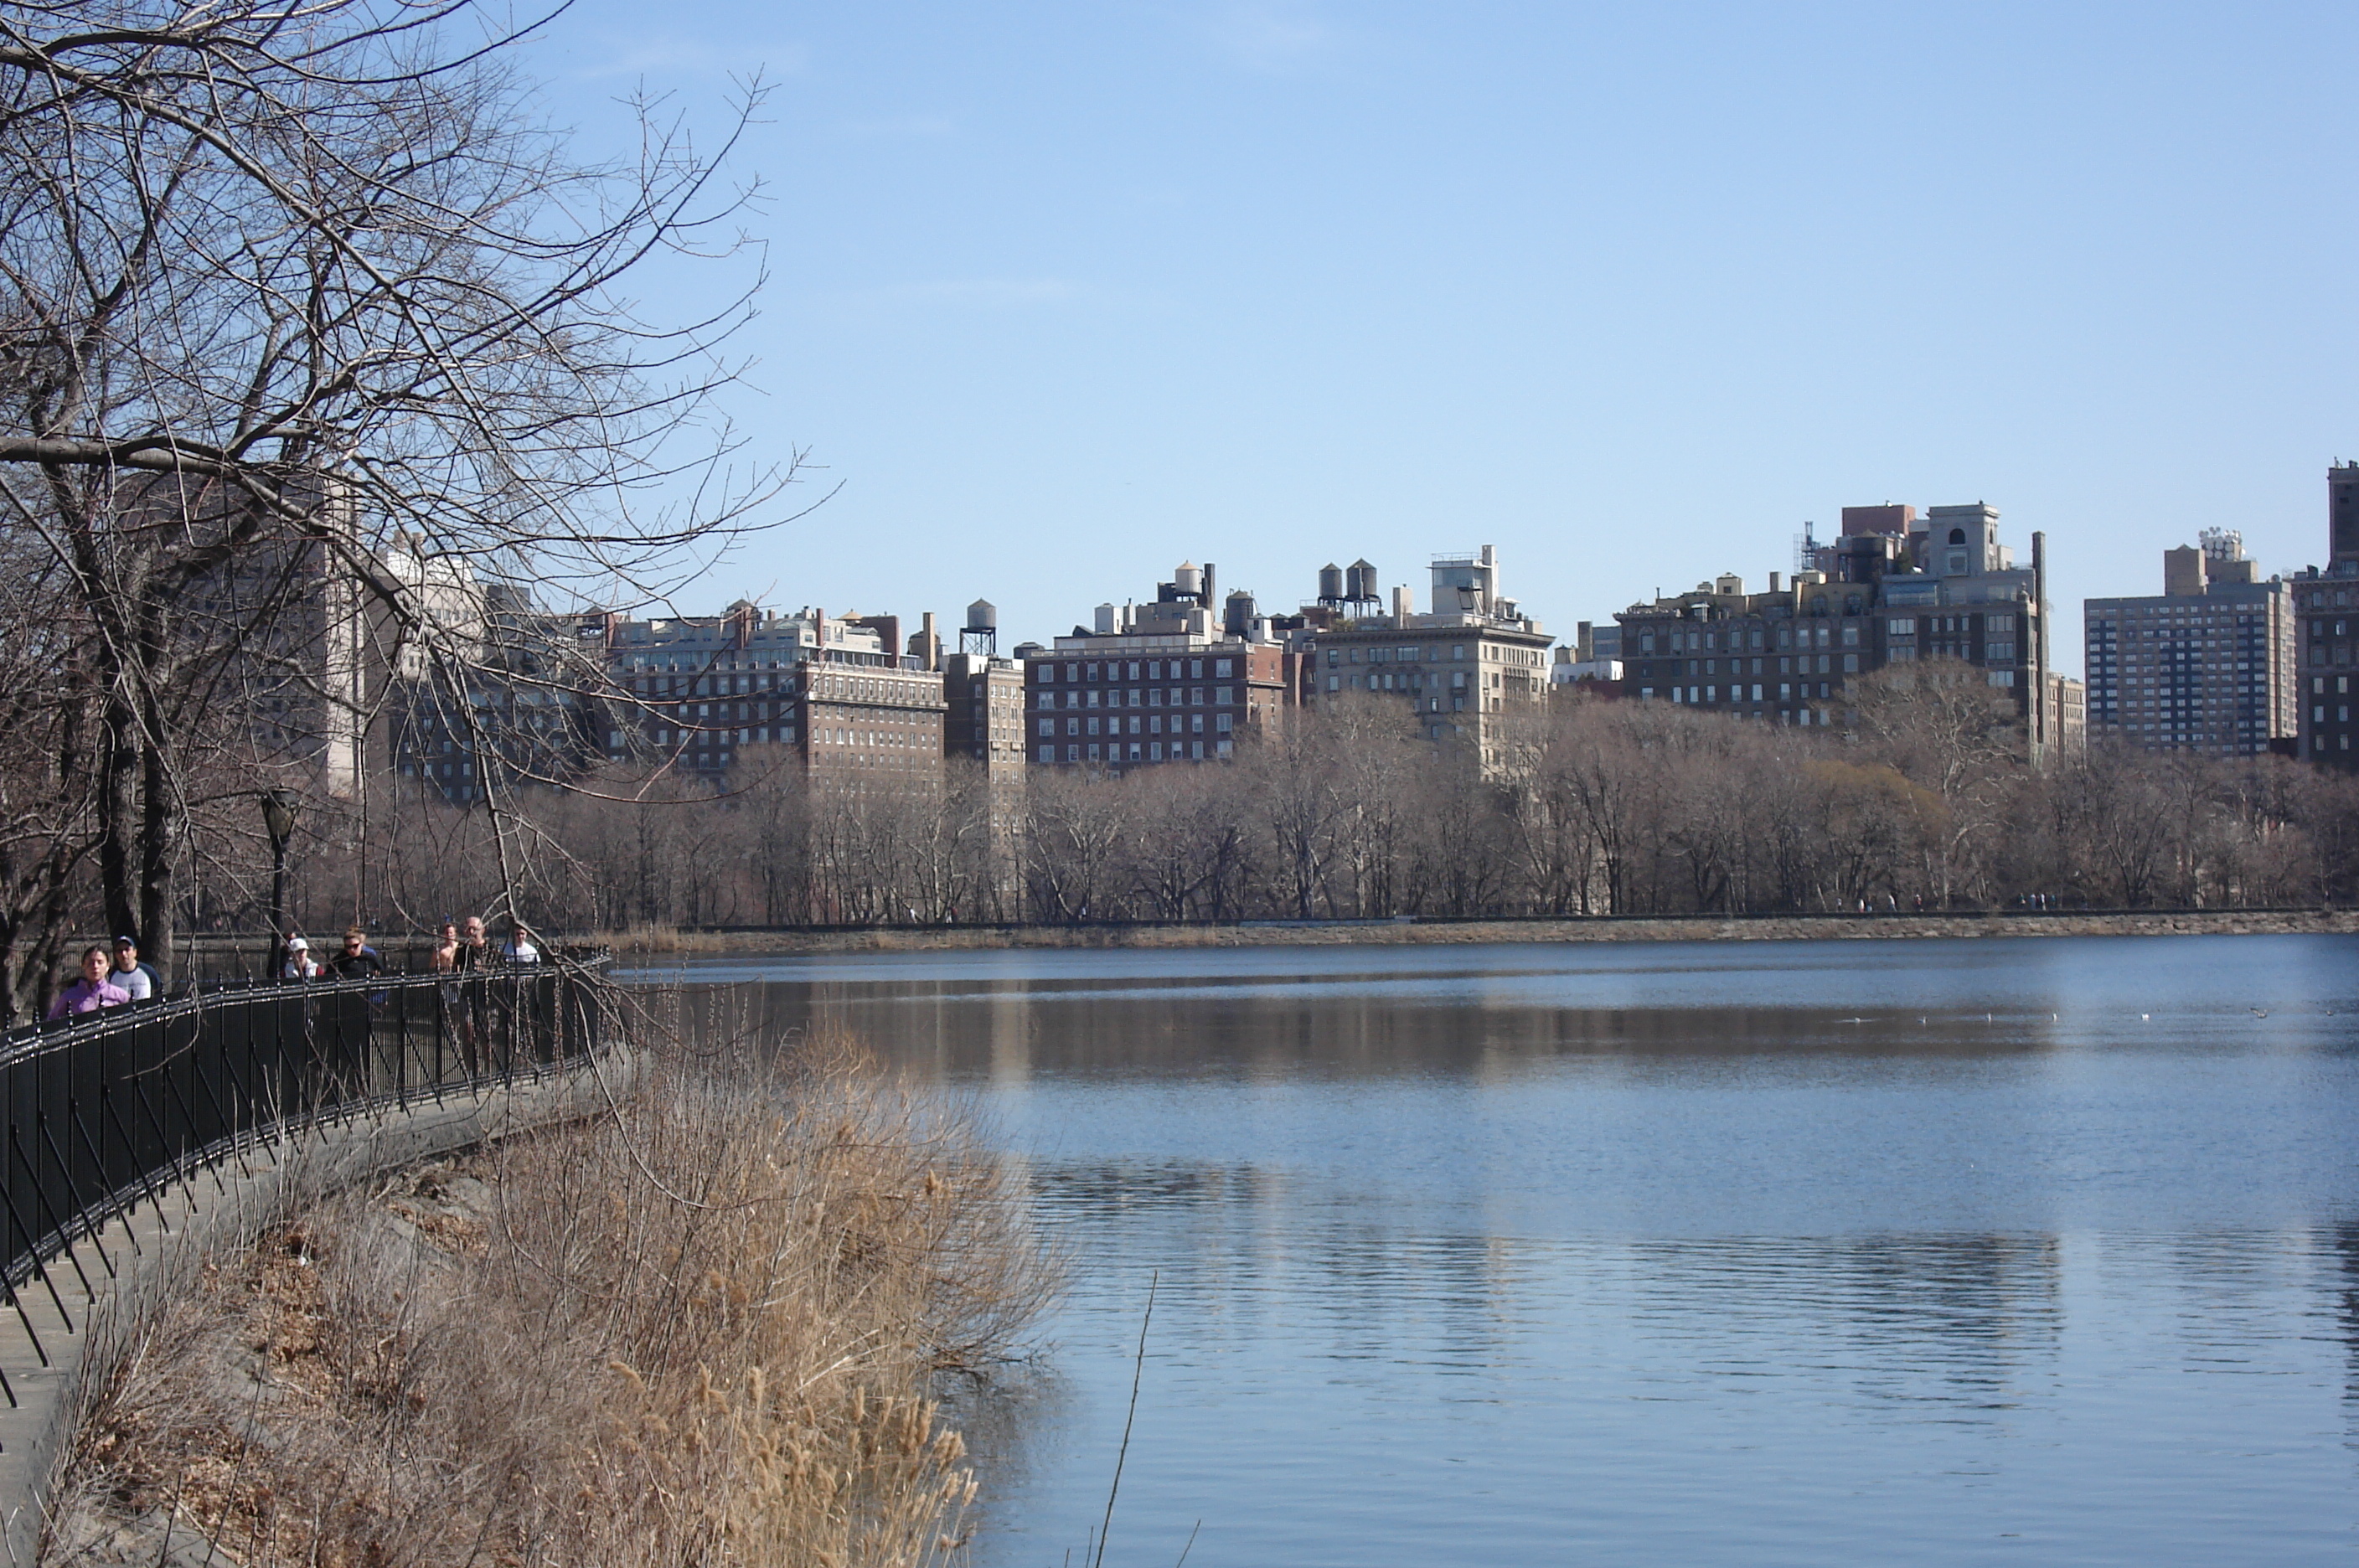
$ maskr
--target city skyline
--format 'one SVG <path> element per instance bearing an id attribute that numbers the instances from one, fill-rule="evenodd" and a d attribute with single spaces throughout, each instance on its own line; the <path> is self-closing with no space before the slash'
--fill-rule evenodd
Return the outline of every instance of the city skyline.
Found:
<path id="1" fill-rule="evenodd" d="M 1425 553 L 1495 540 L 1533 602 L 1567 625 L 1728 570 L 1762 581 L 1806 519 L 1828 534 L 1842 506 L 1992 504 L 2014 537 L 2049 536 L 2057 604 L 2126 591 L 2129 562 L 2216 527 L 2240 530 L 2266 576 L 2315 559 L 2315 471 L 2359 449 L 2359 408 L 2336 372 L 2354 345 L 2343 296 L 2354 214 L 2332 198 L 2359 114 L 2338 78 L 2359 17 L 2323 6 L 2277 7 L 2230 29 L 2195 9 L 2151 8 L 2133 30 L 2094 7 L 1910 16 L 1836 7 L 1801 13 L 1261 5 L 763 9 L 719 3 L 657 21 L 599 0 L 551 27 L 538 46 L 550 111 L 593 146 L 617 124 L 610 101 L 642 82 L 694 116 L 727 91 L 731 73 L 766 64 L 778 89 L 733 167 L 773 184 L 752 231 L 770 245 L 762 317 L 740 345 L 759 362 L 733 408 L 754 457 L 809 449 L 820 516 L 749 545 L 684 602 L 724 603 L 741 584 L 776 597 L 951 611 L 980 594 L 1027 636 L 1062 630 L 1116 583 L 1210 555 L 1232 583 L 1284 604 L 1302 566 L 1365 555 L 1415 583 Z M 2082 670 L 2077 624 L 2060 618 L 2056 668 Z"/>

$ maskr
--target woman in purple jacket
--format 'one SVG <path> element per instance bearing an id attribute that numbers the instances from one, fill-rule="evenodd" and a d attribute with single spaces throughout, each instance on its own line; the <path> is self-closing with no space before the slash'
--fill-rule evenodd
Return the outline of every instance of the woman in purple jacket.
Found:
<path id="1" fill-rule="evenodd" d="M 131 999 L 127 991 L 109 981 L 108 973 L 112 966 L 112 957 L 104 946 L 91 946 L 82 957 L 80 980 L 59 993 L 46 1017 L 51 1020 L 108 1007 L 127 1006 Z"/>

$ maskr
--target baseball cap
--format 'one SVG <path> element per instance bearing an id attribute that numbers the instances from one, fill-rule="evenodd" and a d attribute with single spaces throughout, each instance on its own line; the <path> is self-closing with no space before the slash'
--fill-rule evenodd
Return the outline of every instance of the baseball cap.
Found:
<path id="1" fill-rule="evenodd" d="M 306 939 L 299 935 L 289 939 L 288 945 L 290 951 L 295 950 L 303 950 L 308 951 L 309 944 Z"/>
<path id="2" fill-rule="evenodd" d="M 139 945 L 136 939 L 131 935 L 122 934 L 114 938 L 114 945 L 120 947 L 131 947 L 136 948 Z"/>

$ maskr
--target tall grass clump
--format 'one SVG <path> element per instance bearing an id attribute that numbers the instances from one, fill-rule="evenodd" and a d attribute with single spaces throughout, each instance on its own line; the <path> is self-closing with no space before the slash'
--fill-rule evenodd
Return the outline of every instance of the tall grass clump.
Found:
<path id="1" fill-rule="evenodd" d="M 954 1549 L 975 1483 L 930 1394 L 945 1371 L 982 1368 L 1014 1345 L 1054 1287 L 1054 1268 L 1027 1233 L 1018 1179 L 957 1104 L 899 1085 L 840 1047 L 777 1062 L 656 1059 L 603 1116 L 506 1142 L 331 1200 L 272 1231 L 248 1256 L 223 1260 L 133 1339 L 77 1440 L 46 1562 L 162 1561 L 179 1540 L 201 1540 L 215 1562 L 250 1564 L 883 1565 L 929 1563 Z"/>

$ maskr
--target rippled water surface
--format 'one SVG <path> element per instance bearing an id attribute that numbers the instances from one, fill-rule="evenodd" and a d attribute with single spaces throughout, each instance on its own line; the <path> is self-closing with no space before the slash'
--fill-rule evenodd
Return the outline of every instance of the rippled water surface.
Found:
<path id="1" fill-rule="evenodd" d="M 978 1092 L 1033 1169 L 1041 1218 L 1075 1253 L 1074 1286 L 1038 1367 L 968 1413 L 987 1486 L 975 1563 L 1052 1566 L 1081 1556 L 1104 1510 L 1150 1279 L 1159 1281 L 1107 1563 L 1172 1564 L 1201 1519 L 1190 1564 L 2314 1563 L 2359 1560 L 2359 942 L 2341 938 L 2249 938 L 1043 952 L 700 963 L 693 978 L 739 986 L 770 1028 L 840 1023 L 913 1070 Z"/>

